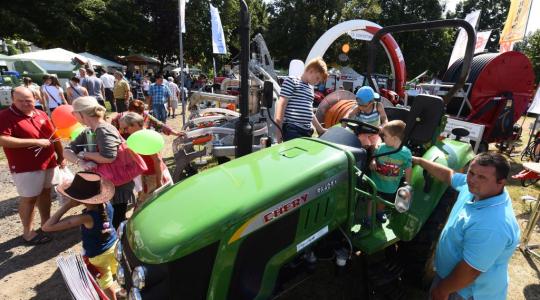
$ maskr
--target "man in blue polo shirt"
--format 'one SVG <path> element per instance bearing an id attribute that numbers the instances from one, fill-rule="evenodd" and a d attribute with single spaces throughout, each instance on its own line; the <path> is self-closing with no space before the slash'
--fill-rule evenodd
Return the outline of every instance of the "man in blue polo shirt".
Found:
<path id="1" fill-rule="evenodd" d="M 450 185 L 459 192 L 458 198 L 450 214 L 447 222 L 441 234 L 436 251 L 434 264 L 436 273 L 430 292 L 430 298 L 434 300 L 445 299 L 471 299 L 478 300 L 487 299 L 491 300 L 506 299 L 508 283 L 508 263 L 519 242 L 520 230 L 512 206 L 512 202 L 505 186 L 510 167 L 506 159 L 498 153 L 481 153 L 475 157 L 471 163 L 467 174 L 455 173 L 449 168 L 421 158 L 413 157 L 413 164 L 419 165 L 430 173 L 433 177 Z"/>
<path id="2" fill-rule="evenodd" d="M 150 86 L 148 93 L 150 97 L 150 101 L 149 105 L 153 112 L 155 117 L 162 122 L 165 123 L 167 118 L 167 111 L 165 107 L 166 102 L 169 108 L 171 104 L 171 93 L 168 87 L 163 84 L 163 76 L 159 74 L 156 77 L 156 82 Z"/>

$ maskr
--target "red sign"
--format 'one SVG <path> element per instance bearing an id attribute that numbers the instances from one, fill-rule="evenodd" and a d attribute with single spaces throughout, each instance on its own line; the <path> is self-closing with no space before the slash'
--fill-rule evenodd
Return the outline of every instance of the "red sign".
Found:
<path id="1" fill-rule="evenodd" d="M 308 195 L 307 193 L 289 202 L 284 204 L 277 208 L 275 210 L 264 215 L 264 222 L 267 223 L 274 219 L 275 218 L 279 217 L 284 214 L 295 209 L 308 201 Z"/>

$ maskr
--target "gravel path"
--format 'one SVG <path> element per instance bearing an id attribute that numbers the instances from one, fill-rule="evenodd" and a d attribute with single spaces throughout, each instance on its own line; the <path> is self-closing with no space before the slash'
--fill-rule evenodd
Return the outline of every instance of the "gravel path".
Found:
<path id="1" fill-rule="evenodd" d="M 21 231 L 21 226 L 17 211 L 17 195 L 7 168 L 7 162 L 1 153 L 0 158 L 0 277 L 0 300 L 9 299 L 71 299 L 65 286 L 61 275 L 56 266 L 55 258 L 69 250 L 80 251 L 81 247 L 78 229 L 54 234 L 54 241 L 48 244 L 32 247 L 23 244 L 20 237 Z M 509 299 L 540 299 L 540 262 L 529 259 L 520 252 L 516 251 L 510 265 L 510 273 L 511 283 L 509 291 Z M 528 217 L 526 205 L 522 205 L 518 199 L 514 199 L 515 206 L 526 213 L 519 214 L 520 225 L 524 228 Z M 180 128 L 180 118 L 168 120 L 168 124 L 175 128 Z M 540 228 L 536 227 L 532 241 L 540 243 Z M 164 151 L 164 159 L 170 158 L 173 152 L 168 146 Z M 59 208 L 58 202 L 54 201 L 52 207 L 53 212 Z M 540 190 L 538 186 L 528 189 L 528 193 Z M 172 137 L 165 137 L 168 145 L 172 145 Z M 39 227 L 39 222 L 35 222 L 35 227 Z"/>

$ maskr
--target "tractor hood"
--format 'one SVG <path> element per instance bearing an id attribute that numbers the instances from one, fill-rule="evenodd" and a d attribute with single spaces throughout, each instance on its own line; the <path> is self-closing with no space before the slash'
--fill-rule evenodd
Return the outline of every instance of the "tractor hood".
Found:
<path id="1" fill-rule="evenodd" d="M 129 220 L 126 232 L 130 246 L 137 257 L 145 263 L 156 264 L 174 260 L 209 244 L 220 240 L 229 241 L 231 227 L 239 226 L 258 213 L 299 193 L 333 176 L 348 174 L 351 156 L 339 148 L 330 146 L 313 139 L 296 139 L 251 154 L 212 168 L 182 181 L 147 203 Z"/>

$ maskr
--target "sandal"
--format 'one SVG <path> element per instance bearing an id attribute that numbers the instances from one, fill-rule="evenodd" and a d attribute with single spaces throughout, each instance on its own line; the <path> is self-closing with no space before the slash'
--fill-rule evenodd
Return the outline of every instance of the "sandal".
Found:
<path id="1" fill-rule="evenodd" d="M 36 236 L 33 238 L 29 240 L 26 240 L 23 236 L 22 238 L 25 244 L 30 245 L 38 245 L 47 243 L 51 241 L 52 239 L 51 237 L 47 235 L 42 232 L 37 232 Z"/>

